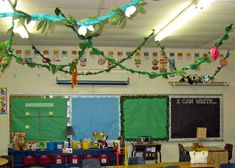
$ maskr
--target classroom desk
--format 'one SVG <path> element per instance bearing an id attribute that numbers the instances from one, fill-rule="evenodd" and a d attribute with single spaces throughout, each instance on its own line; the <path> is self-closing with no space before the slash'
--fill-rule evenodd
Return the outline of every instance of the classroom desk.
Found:
<path id="1" fill-rule="evenodd" d="M 124 166 L 126 165 L 120 166 L 109 166 L 105 168 L 163 168 L 167 166 L 179 166 L 181 168 L 215 168 L 215 165 L 213 164 L 192 164 L 189 162 L 160 162 L 162 163 L 152 164 L 136 165 L 130 165 Z"/>
<path id="2" fill-rule="evenodd" d="M 215 164 L 215 168 L 219 168 L 220 166 L 220 164 L 224 163 L 228 163 L 228 153 L 224 148 L 212 146 L 205 146 L 201 149 L 205 148 L 203 149 L 208 150 L 208 157 L 207 161 L 210 163 Z M 185 150 L 189 152 L 195 150 L 200 150 L 198 151 L 202 150 L 199 148 L 194 148 L 190 146 L 191 147 L 185 147 Z"/>
<path id="3" fill-rule="evenodd" d="M 1 166 L 7 163 L 9 161 L 7 160 L 8 159 L 0 158 L 0 166 Z"/>
<path id="4" fill-rule="evenodd" d="M 131 153 L 131 156 L 137 156 L 135 155 L 139 152 L 143 153 L 143 156 L 145 160 L 156 160 L 157 162 L 161 162 L 161 144 L 157 143 L 132 143 L 132 147 L 133 149 Z"/>

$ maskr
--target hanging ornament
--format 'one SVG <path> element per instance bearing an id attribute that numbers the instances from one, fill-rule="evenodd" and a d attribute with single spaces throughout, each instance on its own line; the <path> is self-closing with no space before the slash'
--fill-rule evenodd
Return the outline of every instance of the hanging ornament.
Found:
<path id="1" fill-rule="evenodd" d="M 220 60 L 220 66 L 223 67 L 227 66 L 228 62 L 227 59 L 223 58 L 221 59 Z"/>
<path id="2" fill-rule="evenodd" d="M 131 6 L 127 8 L 126 7 L 125 14 L 127 17 L 131 17 L 131 15 L 133 15 L 136 11 L 136 7 L 135 6 Z"/>
<path id="3" fill-rule="evenodd" d="M 219 52 L 218 48 L 213 48 L 210 50 L 210 54 L 213 60 L 215 61 L 219 56 Z"/>
<path id="4" fill-rule="evenodd" d="M 92 25 L 89 26 L 80 26 L 78 30 L 78 34 L 81 35 L 85 36 L 87 32 L 87 30 L 92 31 L 93 33 L 94 29 Z"/>
<path id="5" fill-rule="evenodd" d="M 77 68 L 77 62 L 73 62 L 74 66 L 73 70 L 72 71 L 72 81 L 71 79 L 72 83 L 72 87 L 73 89 L 74 85 L 78 84 L 77 75 L 78 75 Z"/>

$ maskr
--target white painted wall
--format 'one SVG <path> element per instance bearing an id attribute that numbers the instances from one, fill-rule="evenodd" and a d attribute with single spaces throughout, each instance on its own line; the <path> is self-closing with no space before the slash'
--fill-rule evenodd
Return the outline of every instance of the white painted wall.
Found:
<path id="1" fill-rule="evenodd" d="M 0 87 L 7 87 L 8 94 L 60 94 L 64 95 L 101 94 L 115 94 L 119 95 L 130 94 L 156 94 L 154 95 L 163 94 L 223 94 L 223 118 L 224 116 L 223 125 L 224 141 L 216 142 L 205 142 L 204 145 L 217 145 L 223 147 L 225 143 L 230 143 L 234 144 L 235 140 L 235 121 L 234 123 L 235 115 L 235 80 L 234 76 L 235 70 L 235 59 L 233 58 L 235 55 L 232 51 L 229 61 L 229 65 L 220 72 L 216 77 L 216 81 L 226 81 L 229 83 L 229 87 L 223 86 L 189 86 L 173 87 L 168 84 L 169 81 L 178 81 L 179 77 L 172 78 L 168 80 L 159 77 L 155 79 L 150 79 L 146 76 L 141 76 L 137 74 L 132 74 L 118 70 L 113 71 L 113 72 L 96 76 L 89 76 L 88 79 L 114 79 L 126 80 L 129 76 L 130 80 L 130 85 L 126 86 L 76 86 L 72 89 L 69 85 L 62 86 L 56 84 L 56 76 L 61 79 L 64 78 L 70 79 L 65 74 L 58 74 L 52 75 L 48 70 L 36 68 L 33 69 L 17 64 L 13 61 L 9 68 L 4 73 L 0 74 Z M 9 113 L 6 115 L 0 115 L 0 124 L 1 122 L 0 131 L 1 135 L 0 138 L 0 154 L 6 154 L 9 141 Z M 162 145 L 162 161 L 178 161 L 178 142 L 160 142 Z M 200 71 L 193 72 L 192 74 L 198 73 L 201 74 L 212 74 L 218 65 L 218 60 L 216 63 L 206 64 L 208 63 L 203 64 Z M 89 66 L 85 68 L 94 69 L 98 69 L 101 67 L 97 65 L 97 59 L 90 56 L 88 56 L 88 62 Z M 140 69 L 150 70 L 151 60 L 152 56 L 149 56 L 149 59 L 143 58 L 142 61 L 143 65 Z M 191 60 L 186 60 L 184 55 L 184 60 L 178 61 L 176 55 L 177 67 L 193 63 L 193 55 Z M 173 49 L 167 51 L 182 52 L 191 52 L 193 53 L 198 52 L 203 53 L 208 51 L 206 50 L 193 50 Z M 42 46 L 38 49 L 50 49 L 48 48 L 64 50 L 76 49 L 76 47 L 44 47 Z M 127 48 L 102 48 L 106 51 L 130 51 L 133 49 Z M 15 46 L 16 49 L 31 49 L 31 46 Z M 142 51 L 160 51 L 155 48 L 149 49 L 149 48 Z M 129 65 L 134 67 L 133 60 L 126 63 Z M 181 142 L 185 145 L 191 145 L 191 142 Z M 78 77 L 78 80 L 85 78 L 83 77 Z M 235 161 L 235 157 L 233 157 L 233 161 Z M 82 67 L 78 69 L 81 71 Z"/>

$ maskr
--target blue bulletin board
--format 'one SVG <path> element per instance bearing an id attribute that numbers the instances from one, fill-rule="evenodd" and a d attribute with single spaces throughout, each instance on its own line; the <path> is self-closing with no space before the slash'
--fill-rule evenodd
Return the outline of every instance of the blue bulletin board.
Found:
<path id="1" fill-rule="evenodd" d="M 119 105 L 120 100 L 119 96 L 80 96 L 78 97 L 72 97 L 72 106 L 71 104 L 72 118 L 71 123 L 73 127 L 76 134 L 71 138 L 74 140 L 80 140 L 86 138 L 91 138 L 94 131 L 101 132 L 103 132 L 108 135 L 108 140 L 116 139 L 119 135 L 120 129 L 120 110 Z"/>

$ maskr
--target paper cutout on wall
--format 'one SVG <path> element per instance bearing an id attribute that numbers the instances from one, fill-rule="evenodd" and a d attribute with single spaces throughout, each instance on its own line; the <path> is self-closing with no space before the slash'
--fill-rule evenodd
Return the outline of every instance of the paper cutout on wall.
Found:
<path id="1" fill-rule="evenodd" d="M 20 50 L 16 50 L 16 54 L 19 55 L 23 54 L 22 53 L 22 51 Z"/>
<path id="2" fill-rule="evenodd" d="M 87 59 L 84 55 L 83 57 L 79 58 L 80 64 L 81 67 L 85 67 L 87 64 Z"/>
<path id="3" fill-rule="evenodd" d="M 0 114 L 7 114 L 7 89 L 5 88 L 0 88 Z"/>
<path id="4" fill-rule="evenodd" d="M 74 56 L 77 56 L 78 55 L 78 51 L 74 50 L 73 49 L 71 53 L 73 57 Z"/>
<path id="5" fill-rule="evenodd" d="M 43 55 L 49 55 L 49 50 L 43 50 Z"/>
<path id="6" fill-rule="evenodd" d="M 62 50 L 61 54 L 62 52 L 62 58 L 66 58 L 68 55 L 68 51 L 64 50 Z"/>
<path id="7" fill-rule="evenodd" d="M 30 57 L 31 55 L 31 50 L 25 50 L 25 57 Z"/>
<path id="8" fill-rule="evenodd" d="M 156 58 L 155 57 L 152 61 L 152 70 L 156 71 L 157 70 L 159 69 L 158 63 L 159 63 L 158 59 Z"/>
<path id="9" fill-rule="evenodd" d="M 178 55 L 177 56 L 178 60 L 183 60 L 183 54 L 184 53 L 180 52 L 176 54 Z"/>
<path id="10" fill-rule="evenodd" d="M 189 53 L 186 53 L 186 60 L 191 60 L 192 58 L 192 57 L 191 53 L 187 52 Z"/>
<path id="11" fill-rule="evenodd" d="M 120 60 L 123 56 L 123 52 L 122 51 L 118 51 L 117 54 L 117 56 Z"/>
<path id="12" fill-rule="evenodd" d="M 126 53 L 126 56 L 130 56 L 131 54 L 130 50 L 129 52 L 128 50 Z"/>
<path id="13" fill-rule="evenodd" d="M 53 61 L 55 62 L 59 62 L 60 61 L 59 54 L 59 50 L 53 50 Z"/>
<path id="14" fill-rule="evenodd" d="M 149 59 L 149 52 L 144 52 L 143 54 L 145 59 Z"/>
<path id="15" fill-rule="evenodd" d="M 154 57 L 158 56 L 158 52 L 152 52 L 152 56 Z"/>
<path id="16" fill-rule="evenodd" d="M 113 51 L 108 51 L 108 56 L 113 56 L 114 52 L 113 54 Z"/>

